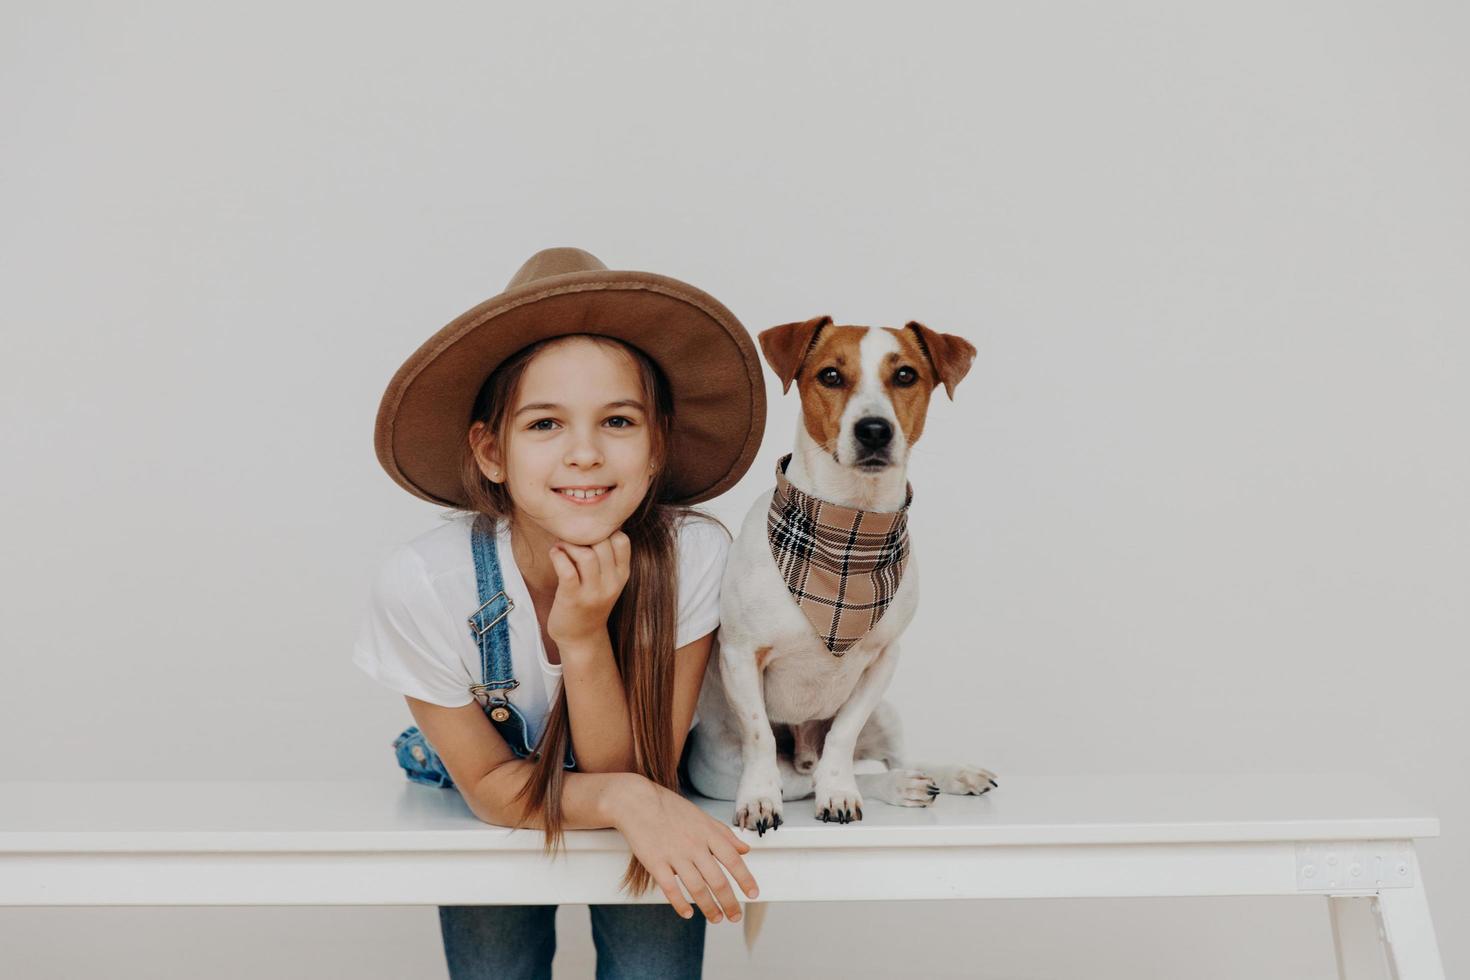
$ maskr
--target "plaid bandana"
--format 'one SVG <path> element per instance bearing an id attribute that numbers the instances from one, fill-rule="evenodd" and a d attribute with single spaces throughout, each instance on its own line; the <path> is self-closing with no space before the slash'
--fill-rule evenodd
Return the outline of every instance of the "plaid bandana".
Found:
<path id="1" fill-rule="evenodd" d="M 907 510 L 914 494 L 909 484 L 903 509 L 896 512 L 873 512 L 848 508 L 814 498 L 793 486 L 784 475 L 792 453 L 779 459 L 776 469 L 777 484 L 768 515 L 767 530 L 772 555 L 788 589 L 830 652 L 839 657 L 877 624 L 897 591 L 908 554 Z"/>

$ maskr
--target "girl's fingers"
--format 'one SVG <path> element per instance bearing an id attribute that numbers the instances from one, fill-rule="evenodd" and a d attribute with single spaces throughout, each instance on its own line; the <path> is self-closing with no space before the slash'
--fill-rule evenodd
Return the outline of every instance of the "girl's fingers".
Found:
<path id="1" fill-rule="evenodd" d="M 724 867 L 749 899 L 755 899 L 758 894 L 758 889 L 755 879 L 738 854 L 732 849 L 717 842 L 712 845 L 711 851 L 714 856 Z"/>
<path id="2" fill-rule="evenodd" d="M 722 833 L 724 838 L 741 854 L 747 853 L 751 850 L 751 845 L 736 834 L 731 826 L 712 820 L 718 831 Z"/>
<path id="3" fill-rule="evenodd" d="M 610 591 L 620 584 L 616 578 L 618 572 L 612 546 L 607 538 L 591 546 L 598 559 L 601 578 L 601 588 L 606 591 Z"/>
<path id="4" fill-rule="evenodd" d="M 608 539 L 604 539 L 591 546 L 598 560 L 601 573 L 605 575 L 610 575 L 614 573 L 616 568 L 615 557 L 611 543 Z"/>
<path id="5" fill-rule="evenodd" d="M 718 904 L 704 881 L 703 876 L 691 862 L 686 860 L 675 863 L 674 867 L 686 891 L 703 912 L 710 923 L 722 922 L 723 915 Z"/>
<path id="6" fill-rule="evenodd" d="M 624 532 L 620 530 L 611 535 L 610 542 L 616 568 L 621 576 L 626 580 L 630 567 L 631 543 L 629 536 Z"/>
<path id="7" fill-rule="evenodd" d="M 739 921 L 741 912 L 738 900 L 721 866 L 710 853 L 696 858 L 696 866 L 702 875 L 706 884 L 726 916 L 732 921 Z"/>
<path id="8" fill-rule="evenodd" d="M 562 542 L 560 546 L 576 564 L 582 584 L 590 584 L 598 581 L 601 574 L 599 562 L 595 550 L 591 548 Z"/>
<path id="9" fill-rule="evenodd" d="M 558 575 L 559 583 L 571 586 L 577 585 L 579 581 L 577 568 L 575 564 L 560 547 L 554 546 L 549 551 L 549 556 L 552 564 Z"/>
<path id="10" fill-rule="evenodd" d="M 682 918 L 692 918 L 693 910 L 679 886 L 678 882 L 671 869 L 667 869 L 655 877 L 655 881 L 673 908 Z"/>

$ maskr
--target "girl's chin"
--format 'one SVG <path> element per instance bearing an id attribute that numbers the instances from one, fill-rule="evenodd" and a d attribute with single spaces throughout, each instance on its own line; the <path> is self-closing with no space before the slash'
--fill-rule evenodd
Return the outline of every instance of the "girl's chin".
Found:
<path id="1" fill-rule="evenodd" d="M 604 513 L 583 515 L 561 515 L 548 530 L 562 540 L 576 545 L 590 546 L 604 540 L 620 528 L 630 515 L 609 511 Z"/>

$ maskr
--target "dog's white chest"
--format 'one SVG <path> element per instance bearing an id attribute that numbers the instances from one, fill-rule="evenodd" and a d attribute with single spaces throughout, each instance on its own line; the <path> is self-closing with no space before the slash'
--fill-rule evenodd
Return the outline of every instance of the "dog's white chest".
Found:
<path id="1" fill-rule="evenodd" d="M 855 645 L 841 658 L 833 656 L 821 643 L 813 640 L 813 649 L 796 651 L 788 650 L 773 655 L 764 672 L 763 694 L 769 719 L 774 722 L 799 723 L 812 719 L 829 718 L 846 702 L 861 675 L 881 649 L 864 641 Z"/>

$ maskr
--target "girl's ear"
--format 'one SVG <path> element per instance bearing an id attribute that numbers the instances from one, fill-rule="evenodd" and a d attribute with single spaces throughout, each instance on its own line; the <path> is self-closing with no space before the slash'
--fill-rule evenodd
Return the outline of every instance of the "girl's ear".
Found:
<path id="1" fill-rule="evenodd" d="M 504 482 L 505 477 L 503 461 L 496 440 L 486 432 L 487 426 L 482 422 L 477 422 L 470 428 L 469 439 L 478 467 L 485 477 L 496 483 Z"/>
<path id="2" fill-rule="evenodd" d="M 787 393 L 792 382 L 821 329 L 833 322 L 831 317 L 823 315 L 801 322 L 795 322 L 768 328 L 757 336 L 767 361 L 783 385 L 783 394 Z"/>

